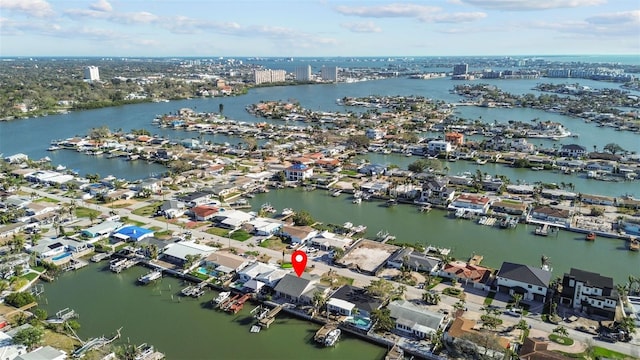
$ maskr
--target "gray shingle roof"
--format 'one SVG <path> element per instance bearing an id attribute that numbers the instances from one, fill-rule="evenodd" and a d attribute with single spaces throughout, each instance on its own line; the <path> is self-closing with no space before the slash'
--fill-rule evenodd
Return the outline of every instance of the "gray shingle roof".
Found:
<path id="1" fill-rule="evenodd" d="M 307 288 L 314 280 L 314 278 L 306 273 L 303 273 L 301 278 L 294 274 L 288 274 L 280 280 L 274 289 L 277 292 L 288 295 L 295 298 L 299 298 L 307 289 Z"/>
<path id="2" fill-rule="evenodd" d="M 503 278 L 521 282 L 537 286 L 548 287 L 551 277 L 551 272 L 539 268 L 535 268 L 527 265 L 517 264 L 509 262 L 503 262 L 503 263 L 498 273 L 498 276 Z"/>

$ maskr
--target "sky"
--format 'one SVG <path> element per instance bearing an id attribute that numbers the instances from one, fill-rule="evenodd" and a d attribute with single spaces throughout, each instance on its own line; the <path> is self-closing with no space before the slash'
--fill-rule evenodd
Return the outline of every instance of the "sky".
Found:
<path id="1" fill-rule="evenodd" d="M 427 0 L 408 2 L 345 0 L 90 0 L 0 0 L 0 56 L 217 56 L 304 57 L 511 55 L 617 54 L 640 55 L 640 0 Z"/>

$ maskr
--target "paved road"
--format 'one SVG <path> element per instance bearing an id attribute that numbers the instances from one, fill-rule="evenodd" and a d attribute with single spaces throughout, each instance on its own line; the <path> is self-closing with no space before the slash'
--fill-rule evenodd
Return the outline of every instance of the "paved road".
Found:
<path id="1" fill-rule="evenodd" d="M 281 259 L 283 252 L 257 246 L 248 246 L 256 242 L 249 240 L 242 242 L 231 239 L 210 234 L 197 230 L 191 230 L 193 239 L 201 239 L 205 241 L 214 241 L 246 251 L 255 251 L 275 259 Z M 630 343 L 608 343 L 597 340 L 591 335 L 576 331 L 567 326 L 571 338 L 586 343 L 590 343 L 640 358 L 640 333 L 635 335 L 636 339 Z M 354 284 L 365 286 L 372 280 L 376 280 L 379 278 L 355 272 L 345 268 L 335 267 L 314 258 L 309 258 L 309 265 L 314 267 L 312 272 L 322 274 L 331 270 L 342 276 L 354 279 Z M 167 224 L 166 222 L 133 214 L 130 209 L 123 208 L 115 210 L 120 216 L 164 229 L 168 229 L 177 232 L 185 232 L 184 228 L 173 224 Z M 68 198 L 63 196 L 51 194 L 41 190 L 36 190 L 23 186 L 23 191 L 30 193 L 34 192 L 41 196 L 45 196 L 66 203 L 75 202 L 79 205 L 98 210 L 106 214 L 115 209 L 99 205 L 93 204 Z M 484 295 L 474 295 L 472 293 L 467 295 L 466 306 L 470 317 L 477 318 L 483 313 L 484 302 Z M 543 322 L 539 316 L 526 316 L 522 318 L 534 329 L 549 333 L 558 325 Z M 441 303 L 436 307 L 452 311 L 453 305 L 459 300 L 442 294 Z M 407 286 L 405 297 L 409 299 L 421 299 L 424 291 L 411 286 Z M 151 202 L 139 202 L 130 208 L 137 209 L 151 204 Z M 504 308 L 507 304 L 498 300 L 493 300 L 492 305 Z M 517 323 L 520 319 L 504 315 L 503 319 Z M 397 287 L 403 284 L 394 283 Z"/>

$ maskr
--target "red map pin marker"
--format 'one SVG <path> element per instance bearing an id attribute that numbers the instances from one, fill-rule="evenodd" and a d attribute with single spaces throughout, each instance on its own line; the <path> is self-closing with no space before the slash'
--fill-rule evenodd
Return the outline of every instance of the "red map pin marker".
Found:
<path id="1" fill-rule="evenodd" d="M 304 271 L 306 267 L 307 261 L 307 256 L 305 252 L 298 250 L 296 250 L 296 251 L 292 253 L 291 258 L 292 265 L 298 277 L 300 277 Z"/>

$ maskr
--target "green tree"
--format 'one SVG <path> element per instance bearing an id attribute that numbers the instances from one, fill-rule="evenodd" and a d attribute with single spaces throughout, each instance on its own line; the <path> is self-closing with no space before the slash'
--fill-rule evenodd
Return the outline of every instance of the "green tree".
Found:
<path id="1" fill-rule="evenodd" d="M 41 308 L 38 308 L 33 311 L 34 317 L 35 315 L 37 319 L 42 320 L 43 320 L 47 319 L 48 315 L 47 311 L 46 310 Z"/>
<path id="2" fill-rule="evenodd" d="M 393 283 L 385 279 L 378 279 L 376 280 L 372 280 L 369 285 L 365 287 L 365 288 L 369 294 L 375 297 L 385 299 L 393 293 L 394 289 Z"/>
<path id="3" fill-rule="evenodd" d="M 305 210 L 295 212 L 293 217 L 293 221 L 295 225 L 300 226 L 309 226 L 315 223 L 315 221 L 310 214 L 310 213 Z"/>
<path id="4" fill-rule="evenodd" d="M 422 173 L 427 167 L 428 166 L 426 161 L 422 159 L 419 159 L 408 165 L 408 170 L 415 173 Z"/>
<path id="5" fill-rule="evenodd" d="M 552 330 L 553 332 L 561 335 L 566 337 L 567 336 L 569 335 L 568 331 L 564 326 L 560 325 L 561 326 L 558 326 Z"/>
<path id="6" fill-rule="evenodd" d="M 394 322 L 390 315 L 390 310 L 386 308 L 381 309 L 372 310 L 371 315 L 372 319 L 374 322 L 374 330 L 381 332 L 385 332 L 390 330 L 394 328 L 395 326 Z"/>
<path id="7" fill-rule="evenodd" d="M 621 146 L 616 143 L 609 143 L 604 146 L 604 150 L 614 155 L 619 152 L 624 152 L 624 150 Z"/>
<path id="8" fill-rule="evenodd" d="M 37 345 L 42 341 L 44 334 L 44 329 L 39 326 L 33 326 L 21 330 L 16 333 L 13 338 L 14 343 L 21 344 L 25 346 L 30 349 Z"/>
<path id="9" fill-rule="evenodd" d="M 19 308 L 28 304 L 32 303 L 36 301 L 36 297 L 32 294 L 28 292 L 15 292 L 10 294 L 5 297 L 5 303 L 6 303 L 17 308 Z"/>
<path id="10" fill-rule="evenodd" d="M 352 135 L 347 139 L 347 143 L 349 146 L 356 147 L 365 148 L 369 146 L 370 144 L 370 140 L 367 136 L 363 135 Z"/>

